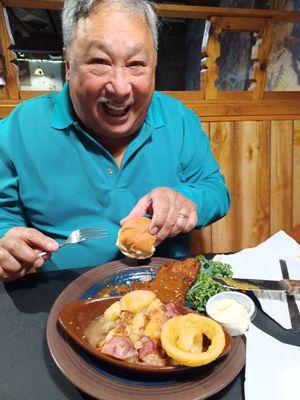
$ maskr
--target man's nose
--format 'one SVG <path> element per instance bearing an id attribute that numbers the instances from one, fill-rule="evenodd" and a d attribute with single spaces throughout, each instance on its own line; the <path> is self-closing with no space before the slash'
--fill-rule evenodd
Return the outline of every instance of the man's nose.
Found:
<path id="1" fill-rule="evenodd" d="M 113 94 L 119 97 L 126 97 L 130 94 L 131 90 L 131 83 L 130 83 L 128 75 L 124 69 L 115 69 L 106 85 L 106 90 L 107 90 L 109 94 Z"/>

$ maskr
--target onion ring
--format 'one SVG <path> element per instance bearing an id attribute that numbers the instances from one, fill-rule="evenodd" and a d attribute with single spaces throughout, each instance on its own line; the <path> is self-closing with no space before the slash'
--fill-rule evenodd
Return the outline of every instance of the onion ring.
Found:
<path id="1" fill-rule="evenodd" d="M 225 336 L 222 326 L 210 318 L 192 313 L 174 317 L 168 320 L 163 326 L 161 333 L 161 343 L 162 347 L 169 356 L 182 365 L 194 367 L 208 364 L 218 358 L 225 346 Z M 202 335 L 204 335 L 212 342 L 206 351 L 202 352 Z"/>

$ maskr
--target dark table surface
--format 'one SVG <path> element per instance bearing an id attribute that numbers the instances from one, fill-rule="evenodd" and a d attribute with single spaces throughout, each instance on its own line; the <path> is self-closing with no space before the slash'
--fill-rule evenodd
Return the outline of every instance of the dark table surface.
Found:
<path id="1" fill-rule="evenodd" d="M 32 274 L 16 282 L 4 285 L 0 283 L 0 352 L 1 356 L 0 369 L 0 400 L 61 400 L 70 399 L 74 400 L 91 399 L 91 397 L 81 392 L 62 375 L 52 359 L 48 349 L 45 334 L 47 319 L 53 303 L 68 284 L 89 269 L 74 270 Z M 255 297 L 252 297 L 259 309 L 253 323 L 264 331 L 283 342 L 300 346 L 300 334 L 294 334 L 289 330 L 284 329 L 263 313 Z M 244 370 L 243 370 L 232 383 L 216 395 L 212 396 L 209 400 L 244 400 Z"/>

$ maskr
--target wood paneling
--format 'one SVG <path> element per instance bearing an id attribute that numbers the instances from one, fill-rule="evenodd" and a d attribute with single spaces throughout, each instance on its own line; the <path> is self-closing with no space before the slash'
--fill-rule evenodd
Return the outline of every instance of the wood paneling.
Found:
<path id="1" fill-rule="evenodd" d="M 291 100 L 295 101 L 296 100 L 300 100 L 300 91 L 283 91 L 285 92 L 279 91 L 274 91 L 276 92 L 269 91 L 265 91 L 264 94 L 263 98 L 266 100 L 274 99 L 283 100 Z"/>
<path id="2" fill-rule="evenodd" d="M 258 121 L 212 122 L 209 125 L 210 138 L 213 152 L 220 165 L 231 195 L 231 207 L 227 215 L 219 221 L 211 225 L 211 231 L 207 230 L 204 237 L 203 230 L 193 235 L 193 253 L 212 253 L 232 252 L 257 245 L 279 230 L 289 231 L 291 227 L 300 223 L 300 120 L 291 121 L 284 120 L 282 121 Z"/>
<path id="3" fill-rule="evenodd" d="M 293 193 L 292 202 L 293 206 L 292 213 L 292 225 L 295 226 L 300 223 L 300 120 L 296 120 L 298 121 L 294 121 L 293 138 Z"/>
<path id="4" fill-rule="evenodd" d="M 2 94 L 1 97 L 12 99 L 19 99 L 19 88 L 18 69 L 12 62 L 15 58 L 15 53 L 9 50 L 10 46 L 14 44 L 13 38 L 10 35 L 10 31 L 8 28 L 8 24 L 7 15 L 0 1 L 0 53 L 2 53 L 6 61 L 6 66 L 7 74 L 5 80 L 6 80 L 6 84 L 3 89 L 1 89 Z"/>
<path id="5" fill-rule="evenodd" d="M 179 99 L 188 107 L 195 111 L 199 116 L 203 122 L 220 121 L 220 122 L 229 121 L 274 120 L 300 120 L 300 99 L 291 95 L 290 100 L 286 99 L 282 100 L 278 99 L 262 100 L 244 100 L 240 99 L 234 100 L 223 99 L 211 100 L 200 100 L 197 91 L 194 92 L 183 92 L 182 96 L 179 93 L 167 92 L 166 93 Z M 0 119 L 12 112 L 13 108 L 22 102 L 22 100 L 10 101 L 0 99 Z M 30 96 L 29 92 L 21 92 L 21 96 L 25 98 L 35 97 L 35 95 Z"/>
<path id="6" fill-rule="evenodd" d="M 170 18 L 180 18 L 205 19 L 209 18 L 212 16 L 222 17 L 255 18 L 259 18 L 268 19 L 273 21 L 290 22 L 300 22 L 300 13 L 296 11 L 282 11 L 276 10 L 236 8 L 206 7 L 185 5 L 169 4 L 155 4 L 155 8 L 159 16 Z"/>
<path id="7" fill-rule="evenodd" d="M 273 121 L 271 124 L 271 152 L 270 201 L 271 208 L 270 223 L 271 235 L 281 229 L 288 231 L 292 228 L 292 183 L 293 179 L 292 170 L 292 162 L 293 152 L 292 148 L 293 144 L 293 125 L 292 121 Z"/>
<path id="8" fill-rule="evenodd" d="M 190 107 L 202 118 L 208 117 L 209 120 L 214 117 L 221 121 L 226 120 L 226 117 L 235 117 L 235 120 L 251 120 L 252 118 L 259 120 L 261 116 L 264 116 L 271 120 L 281 115 L 300 116 L 299 100 L 270 100 L 266 101 L 262 100 L 253 101 L 243 101 L 240 99 L 229 101 L 222 101 L 218 100 L 206 100 L 198 103 L 198 104 L 186 102 L 186 106 Z"/>
<path id="9" fill-rule="evenodd" d="M 3 118 L 4 118 L 17 106 L 16 101 L 12 100 L 4 99 L 5 100 L 0 99 L 0 119 Z M 18 103 L 19 105 L 19 102 Z"/>
<path id="10" fill-rule="evenodd" d="M 42 95 L 52 93 L 54 92 L 44 91 L 27 91 L 21 90 L 20 93 L 20 98 L 21 100 L 25 100 L 36 97 Z"/>
<path id="11" fill-rule="evenodd" d="M 212 251 L 212 227 L 211 225 L 206 227 L 199 230 L 194 230 L 191 235 L 191 243 L 192 253 L 195 254 L 204 254 L 211 253 Z M 208 137 L 210 137 L 210 131 L 209 124 L 207 123 L 203 123 L 202 126 L 203 130 L 204 130 Z"/>
<path id="12" fill-rule="evenodd" d="M 212 16 L 224 17 L 249 18 L 261 18 L 265 20 L 267 19 L 275 21 L 288 22 L 293 22 L 295 23 L 300 22 L 300 13 L 296 11 L 285 11 L 261 9 L 248 9 L 244 8 L 242 9 L 232 8 L 210 7 L 170 4 L 153 4 L 159 16 L 170 18 L 191 18 L 206 19 Z M 50 9 L 55 9 L 60 10 L 63 6 L 63 0 L 3 0 L 1 1 L 4 6 L 12 7 Z"/>
<path id="13" fill-rule="evenodd" d="M 202 43 L 202 53 L 204 57 L 201 64 L 201 87 L 204 87 L 205 99 L 212 99 L 216 98 L 218 94 L 218 90 L 216 86 L 216 82 L 219 76 L 219 69 L 216 61 L 220 56 L 220 49 L 219 32 L 217 27 L 218 23 L 216 18 L 211 18 L 212 22 L 206 21 L 204 37 Z"/>
<path id="14" fill-rule="evenodd" d="M 236 231 L 236 244 L 239 249 L 254 246 L 266 239 L 269 235 L 270 231 L 269 221 L 270 209 L 269 195 L 270 185 L 270 142 L 269 138 L 270 134 L 270 123 L 263 121 L 251 122 L 237 122 L 235 127 L 236 139 L 236 150 L 235 154 L 236 158 L 235 164 L 236 168 L 235 190 L 234 194 L 235 198 L 236 211 L 235 215 Z"/>
<path id="15" fill-rule="evenodd" d="M 273 22 L 267 21 L 263 29 L 259 33 L 262 40 L 257 49 L 257 55 L 254 55 L 253 52 L 257 48 L 254 45 L 251 58 L 257 64 L 257 68 L 254 69 L 254 75 L 253 80 L 255 84 L 253 91 L 253 99 L 262 99 L 264 94 L 265 85 L 267 80 L 267 68 L 272 45 L 272 32 L 274 24 Z M 251 75 L 250 78 L 251 81 Z"/>
<path id="16" fill-rule="evenodd" d="M 2 0 L 3 5 L 9 7 L 31 8 L 35 9 L 36 8 L 41 9 L 58 10 L 62 8 L 63 6 L 64 1 L 62 0 Z"/>
<path id="17" fill-rule="evenodd" d="M 250 32 L 258 31 L 264 28 L 266 21 L 266 19 L 260 18 L 248 18 L 246 17 L 242 18 L 238 17 L 234 17 L 230 16 L 232 17 L 221 17 L 221 24 L 222 30 L 238 32 L 243 32 L 252 31 Z"/>
<path id="18" fill-rule="evenodd" d="M 235 251 L 236 246 L 235 223 L 235 198 L 234 194 L 235 190 L 235 147 L 234 122 L 226 122 L 222 123 L 210 123 L 210 136 L 212 148 L 215 157 L 220 164 L 221 170 L 225 177 L 227 186 L 231 194 L 231 206 L 227 215 L 222 219 L 212 225 L 212 252 L 214 253 Z"/>

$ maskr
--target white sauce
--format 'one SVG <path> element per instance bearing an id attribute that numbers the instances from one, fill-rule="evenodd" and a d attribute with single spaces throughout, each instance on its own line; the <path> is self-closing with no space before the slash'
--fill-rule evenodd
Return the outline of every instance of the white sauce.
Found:
<path id="1" fill-rule="evenodd" d="M 211 317 L 217 321 L 229 327 L 235 331 L 239 331 L 241 333 L 247 331 L 249 325 L 250 319 L 249 313 L 245 307 L 237 301 L 231 298 L 225 298 L 215 301 L 211 306 L 209 312 Z"/>

